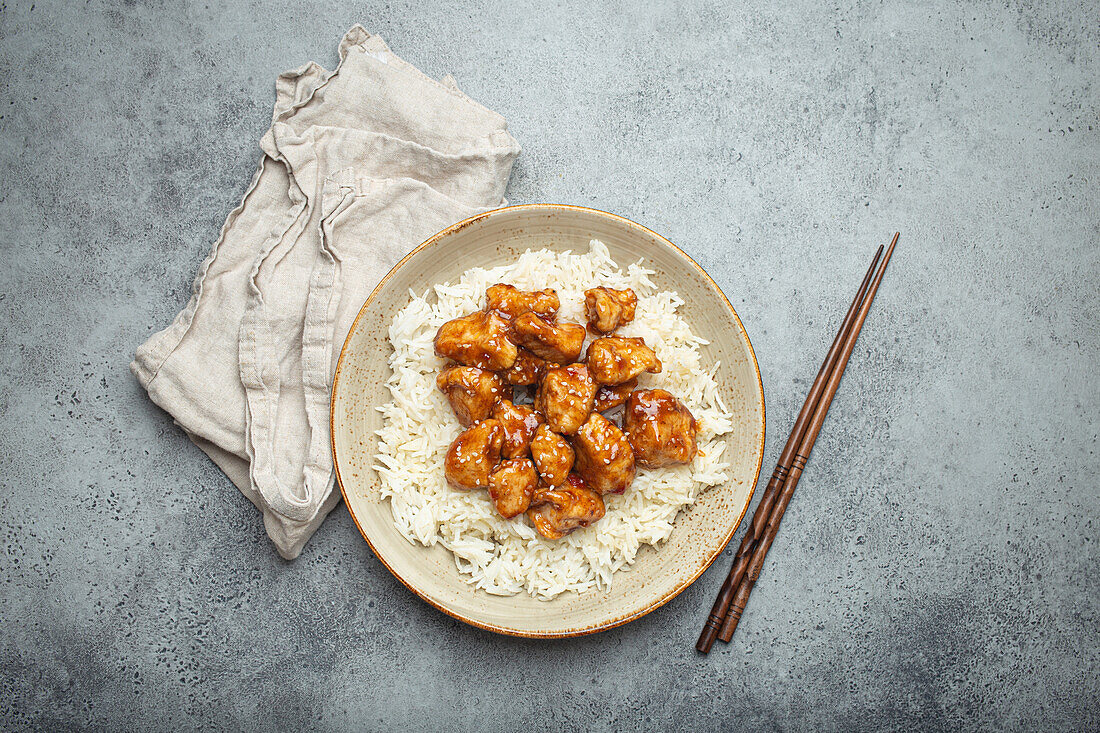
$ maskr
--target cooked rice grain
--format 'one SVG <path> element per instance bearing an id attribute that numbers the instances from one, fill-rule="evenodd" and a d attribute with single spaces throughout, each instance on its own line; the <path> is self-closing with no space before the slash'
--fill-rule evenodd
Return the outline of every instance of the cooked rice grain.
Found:
<path id="1" fill-rule="evenodd" d="M 509 266 L 469 269 L 457 283 L 439 285 L 421 296 L 410 292 L 410 302 L 396 314 L 389 328 L 391 377 L 386 381 L 393 400 L 381 408 L 384 418 L 376 467 L 382 482 L 382 495 L 389 498 L 396 528 L 410 541 L 427 546 L 441 544 L 453 553 L 456 564 L 466 581 L 491 594 L 508 595 L 525 592 L 547 601 L 564 592 L 610 587 L 614 572 L 629 569 L 642 545 L 655 545 L 669 538 L 677 514 L 708 487 L 728 480 L 722 436 L 733 430 L 731 416 L 721 400 L 714 377 L 717 365 L 702 364 L 698 346 L 705 344 L 676 311 L 684 302 L 674 291 L 658 291 L 650 276 L 655 273 L 636 262 L 623 270 L 612 260 L 605 245 L 593 239 L 586 254 L 558 253 L 549 250 L 527 251 Z M 499 516 L 485 491 L 459 491 L 447 486 L 442 464 L 449 445 L 462 430 L 434 379 L 445 362 L 433 352 L 433 338 L 441 323 L 483 308 L 485 288 L 502 281 L 524 289 L 556 288 L 561 300 L 560 316 L 565 320 L 584 323 L 583 290 L 601 285 L 619 289 L 633 287 L 639 298 L 636 320 L 618 330 L 621 336 L 641 336 L 663 362 L 663 373 L 640 375 L 639 388 L 662 387 L 682 399 L 699 422 L 698 444 L 702 452 L 690 465 L 650 470 L 639 468 L 636 479 L 623 496 L 604 496 L 608 511 L 603 519 L 560 540 L 545 540 L 521 517 L 510 521 Z"/>

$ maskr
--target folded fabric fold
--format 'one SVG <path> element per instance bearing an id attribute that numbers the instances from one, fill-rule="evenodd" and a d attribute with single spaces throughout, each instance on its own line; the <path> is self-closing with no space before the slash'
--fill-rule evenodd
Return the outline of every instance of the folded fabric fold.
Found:
<path id="1" fill-rule="evenodd" d="M 437 231 L 465 217 L 500 205 L 519 148 L 502 117 L 462 95 L 449 77 L 437 83 L 392 53 L 380 38 L 355 25 L 340 43 L 340 63 L 331 74 L 313 62 L 278 77 L 272 126 L 260 141 L 264 155 L 240 206 L 231 213 L 195 281 L 191 300 L 171 325 L 140 346 L 130 369 L 151 395 L 263 513 L 266 530 L 282 556 L 293 559 L 340 497 L 334 490 L 328 423 L 329 394 L 338 351 L 357 311 L 374 286 L 405 253 Z"/>

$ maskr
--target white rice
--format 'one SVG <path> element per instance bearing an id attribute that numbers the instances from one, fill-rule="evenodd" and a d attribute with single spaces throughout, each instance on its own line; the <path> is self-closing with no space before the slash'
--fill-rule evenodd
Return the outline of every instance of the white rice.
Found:
<path id="1" fill-rule="evenodd" d="M 451 551 L 463 579 L 490 594 L 513 595 L 524 591 L 547 601 L 566 591 L 582 592 L 592 588 L 609 588 L 615 571 L 628 570 L 642 545 L 656 545 L 668 538 L 680 509 L 691 505 L 704 489 L 728 480 L 721 436 L 733 430 L 731 417 L 720 398 L 713 375 L 718 364 L 701 364 L 699 346 L 707 342 L 695 335 L 676 310 L 685 302 L 674 291 L 659 291 L 649 277 L 655 273 L 636 263 L 622 271 L 601 241 L 593 240 L 586 254 L 526 251 L 512 265 L 467 271 L 457 283 L 441 284 L 421 296 L 411 292 L 411 302 L 396 314 L 389 330 L 392 374 L 386 384 L 394 399 L 380 409 L 384 416 L 377 466 L 384 496 L 389 498 L 396 528 L 411 542 L 432 546 L 439 543 Z M 441 323 L 483 308 L 485 288 L 502 281 L 523 289 L 556 288 L 561 301 L 560 317 L 583 324 L 583 290 L 601 285 L 619 289 L 632 287 L 639 297 L 636 319 L 617 332 L 623 336 L 642 336 L 664 364 L 660 375 L 641 374 L 639 388 L 666 388 L 687 405 L 699 423 L 698 445 L 702 452 L 690 465 L 648 470 L 639 468 L 635 480 L 622 496 L 604 495 L 607 511 L 604 518 L 559 540 L 542 539 L 522 515 L 510 521 L 499 516 L 485 490 L 463 491 L 450 488 L 444 476 L 443 459 L 452 441 L 462 430 L 444 395 L 436 388 L 435 379 L 445 361 L 433 353 L 433 338 Z"/>

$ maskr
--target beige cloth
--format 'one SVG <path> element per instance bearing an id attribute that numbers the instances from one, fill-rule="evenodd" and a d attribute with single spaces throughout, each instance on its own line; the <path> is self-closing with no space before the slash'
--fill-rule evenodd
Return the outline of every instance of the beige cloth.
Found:
<path id="1" fill-rule="evenodd" d="M 405 253 L 432 234 L 469 215 L 499 206 L 519 147 L 507 131 L 505 119 L 464 96 L 449 78 L 437 83 L 393 54 L 382 40 L 356 25 L 342 39 L 338 69 L 330 73 L 313 63 L 279 76 L 272 126 L 260 142 L 264 155 L 240 206 L 230 214 L 211 253 L 199 270 L 191 300 L 170 326 L 139 347 L 130 368 L 149 393 L 263 513 L 266 530 L 283 557 L 294 558 L 340 496 L 335 492 L 328 419 L 330 390 L 338 351 L 358 310 L 375 285 Z"/>

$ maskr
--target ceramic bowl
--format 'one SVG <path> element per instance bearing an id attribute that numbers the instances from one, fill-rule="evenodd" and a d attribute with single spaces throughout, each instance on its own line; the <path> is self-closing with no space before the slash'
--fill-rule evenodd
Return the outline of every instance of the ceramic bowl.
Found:
<path id="1" fill-rule="evenodd" d="M 544 638 L 576 636 L 609 629 L 640 617 L 674 598 L 706 569 L 731 539 L 749 504 L 761 465 L 765 430 L 764 398 L 758 366 L 747 334 L 731 304 L 713 280 L 686 254 L 657 234 L 625 218 L 592 209 L 560 205 L 527 205 L 503 208 L 474 216 L 437 234 L 411 252 L 379 283 L 360 311 L 348 335 L 337 366 L 331 402 L 331 433 L 338 484 L 357 526 L 379 559 L 405 586 L 436 608 L 474 626 L 505 634 Z M 717 379 L 724 402 L 734 415 L 735 429 L 727 437 L 730 481 L 706 491 L 692 508 L 680 512 L 669 540 L 657 548 L 644 548 L 629 571 L 615 574 L 612 589 L 562 594 L 550 602 L 524 594 L 504 598 L 476 590 L 461 578 L 450 552 L 441 547 L 428 548 L 408 542 L 394 527 L 389 502 L 380 497 L 380 480 L 373 469 L 382 417 L 375 408 L 391 399 L 384 385 L 389 375 L 387 329 L 395 313 L 409 301 L 409 291 L 422 292 L 439 282 L 456 281 L 469 267 L 506 264 L 528 248 L 585 251 L 592 238 L 602 240 L 621 267 L 643 258 L 659 288 L 676 290 L 686 301 L 681 310 L 697 334 L 711 342 L 702 348 L 704 362 L 720 362 Z"/>

